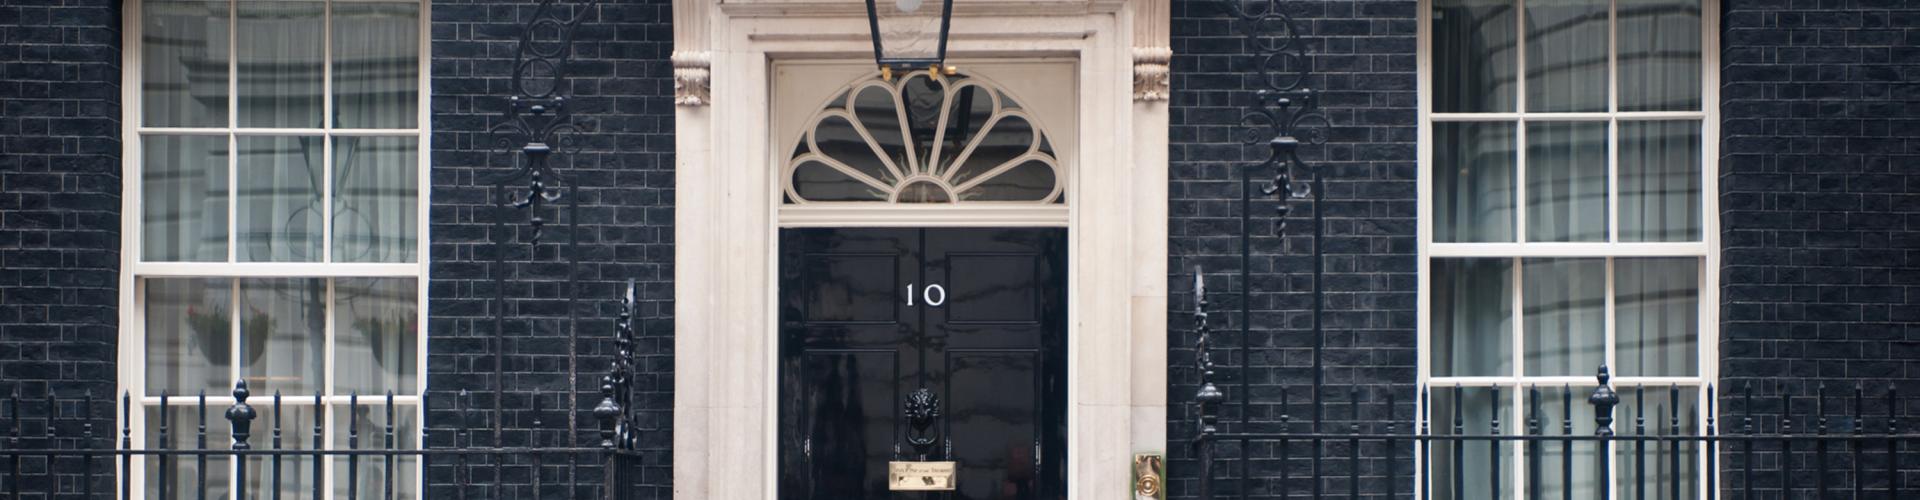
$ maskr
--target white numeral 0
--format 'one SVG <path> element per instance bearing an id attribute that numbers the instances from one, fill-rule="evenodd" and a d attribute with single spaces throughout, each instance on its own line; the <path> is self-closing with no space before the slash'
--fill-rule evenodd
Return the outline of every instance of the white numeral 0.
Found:
<path id="1" fill-rule="evenodd" d="M 938 284 L 933 284 L 922 289 L 921 294 L 922 299 L 925 304 L 936 307 L 941 306 L 947 298 L 947 294 L 942 286 Z M 914 306 L 914 292 L 915 284 L 908 283 L 906 292 L 907 306 Z M 938 291 L 937 297 L 936 299 L 934 292 Z"/>

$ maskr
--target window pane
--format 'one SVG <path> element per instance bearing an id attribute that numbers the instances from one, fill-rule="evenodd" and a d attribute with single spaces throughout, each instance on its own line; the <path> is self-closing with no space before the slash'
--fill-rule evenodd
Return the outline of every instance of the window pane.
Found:
<path id="1" fill-rule="evenodd" d="M 1616 352 L 1617 373 L 1622 376 L 1692 376 L 1697 374 L 1698 315 L 1699 311 L 1698 294 L 1699 279 L 1698 258 L 1671 258 L 1617 259 L 1615 264 Z"/>
<path id="2" fill-rule="evenodd" d="M 287 394 L 310 394 L 322 387 L 325 318 L 324 299 L 326 290 L 324 279 L 295 278 L 291 279 L 245 279 L 241 281 L 242 304 L 241 339 L 242 372 L 255 394 L 269 394 L 277 390 Z"/>
<path id="3" fill-rule="evenodd" d="M 1639 493 L 1636 484 L 1645 484 L 1647 500 L 1678 500 L 1695 498 L 1698 478 L 1701 472 L 1697 466 L 1698 444 L 1667 441 L 1642 441 L 1615 443 L 1616 490 Z M 1644 419 L 1646 435 L 1698 434 L 1700 430 L 1694 423 L 1700 417 L 1696 403 L 1697 388 L 1646 387 L 1643 393 L 1632 387 L 1615 387 L 1620 393 L 1621 404 L 1615 414 L 1615 432 L 1621 435 L 1639 435 L 1636 423 Z M 1670 495 L 1676 478 L 1672 473 L 1677 452 L 1678 456 L 1680 496 Z M 1796 445 L 1804 448 L 1812 445 Z"/>
<path id="4" fill-rule="evenodd" d="M 162 418 L 162 407 L 148 406 L 144 408 L 147 430 L 144 444 L 147 449 L 194 449 L 197 444 L 197 432 L 204 416 L 208 434 L 206 446 L 211 449 L 227 448 L 221 440 L 229 435 L 230 427 L 223 418 L 224 407 L 209 402 L 204 411 L 190 401 L 194 398 L 180 398 L 171 401 L 189 403 L 185 405 L 173 404 L 165 408 L 165 441 L 161 440 Z M 159 473 L 164 462 L 168 472 L 164 481 L 172 494 L 166 498 L 202 498 L 198 487 L 201 470 L 198 458 L 190 455 L 144 456 L 146 470 L 146 491 L 155 492 L 149 497 L 156 498 L 161 490 L 162 477 Z M 206 488 L 204 498 L 215 499 L 229 498 L 231 491 L 230 458 L 218 455 L 208 455 L 206 462 Z"/>
<path id="5" fill-rule="evenodd" d="M 324 2 L 277 0 L 242 0 L 237 3 L 238 15 L 236 49 L 238 57 L 239 125 L 245 127 L 321 127 L 324 56 Z"/>
<path id="6" fill-rule="evenodd" d="M 1607 241 L 1607 124 L 1603 122 L 1579 122 L 1539 123 L 1527 124 L 1528 241 Z"/>
<path id="7" fill-rule="evenodd" d="M 339 404 L 332 408 L 333 421 L 332 444 L 335 449 L 349 449 L 350 432 L 357 430 L 359 434 L 357 449 L 381 449 L 386 447 L 387 406 L 384 397 L 361 397 L 357 408 Z M 358 476 L 357 489 L 359 498 L 384 498 L 386 463 L 384 456 L 361 456 L 357 463 Z M 394 409 L 394 449 L 417 448 L 419 431 L 415 406 L 395 404 Z M 394 460 L 394 483 L 393 498 L 403 500 L 419 498 L 414 487 L 417 475 L 418 458 L 396 456 Z M 348 498 L 348 482 L 349 460 L 345 457 L 334 457 L 334 498 Z M 557 422 L 564 414 L 555 413 L 547 417 Z M 562 456 L 550 457 L 556 460 L 565 460 Z"/>
<path id="8" fill-rule="evenodd" d="M 1591 259 L 1542 258 L 1524 260 L 1522 268 L 1525 358 L 1525 376 L 1559 376 L 1592 375 L 1604 361 L 1605 328 L 1605 259 Z"/>
<path id="9" fill-rule="evenodd" d="M 146 395 L 158 395 L 163 391 L 176 395 L 195 394 L 203 390 L 213 394 L 223 394 L 230 389 L 231 378 L 232 282 L 226 279 L 145 279 L 145 311 Z"/>
<path id="10" fill-rule="evenodd" d="M 141 6 L 141 121 L 143 125 L 158 127 L 218 127 L 226 125 L 228 108 L 229 4 L 224 1 L 193 1 L 147 0 Z"/>
<path id="11" fill-rule="evenodd" d="M 417 303 L 417 281 L 410 278 L 344 278 L 335 281 L 335 306 L 333 311 L 335 328 L 335 393 L 381 394 L 389 390 L 405 395 L 417 393 L 417 389 L 419 318 Z"/>
<path id="12" fill-rule="evenodd" d="M 1608 98 L 1608 14 L 1609 0 L 1527 0 L 1525 7 L 1527 22 L 1527 110 L 1534 112 L 1606 111 Z"/>
<path id="13" fill-rule="evenodd" d="M 226 136 L 146 136 L 141 138 L 142 157 L 141 178 L 142 261 L 176 261 L 223 262 L 227 260 L 228 206 L 228 145 Z"/>
<path id="14" fill-rule="evenodd" d="M 1514 240 L 1515 187 L 1514 125 L 1510 123 L 1442 122 L 1433 126 L 1434 158 L 1434 240 L 1440 242 L 1502 242 Z"/>
<path id="15" fill-rule="evenodd" d="M 1515 458 L 1511 441 L 1493 446 L 1486 439 L 1461 441 L 1434 440 L 1431 451 L 1433 465 L 1430 470 L 1434 500 L 1461 500 L 1493 498 L 1495 493 L 1491 488 L 1491 462 L 1496 448 L 1500 456 L 1502 471 L 1498 494 L 1499 498 L 1514 498 L 1512 466 Z M 1500 435 L 1515 434 L 1516 423 L 1511 414 L 1511 390 L 1480 387 L 1463 388 L 1436 388 L 1432 390 L 1432 430 L 1434 435 L 1491 435 L 1491 424 L 1496 413 L 1501 423 Z M 1461 490 L 1460 496 L 1453 493 L 1456 488 Z"/>
<path id="16" fill-rule="evenodd" d="M 240 153 L 237 169 L 239 194 L 237 211 L 239 248 L 238 260 L 243 262 L 286 261 L 311 262 L 320 260 L 322 139 L 318 137 L 239 137 L 238 142 Z"/>
<path id="17" fill-rule="evenodd" d="M 347 128 L 412 128 L 417 126 L 418 109 L 419 27 L 419 3 L 335 2 L 332 9 L 333 37 L 333 68 L 336 126 Z"/>
<path id="18" fill-rule="evenodd" d="M 1702 237 L 1701 136 L 1700 123 L 1692 121 L 1621 121 L 1620 125 L 1619 166 L 1620 183 L 1620 241 L 1700 241 Z"/>
<path id="19" fill-rule="evenodd" d="M 1518 59 L 1514 0 L 1434 0 L 1432 14 L 1433 100 L 1434 112 L 1510 112 L 1515 110 L 1515 66 Z"/>
<path id="20" fill-rule="evenodd" d="M 1535 499 L 1575 500 L 1596 491 L 1601 464 L 1598 459 L 1598 445 L 1590 441 L 1573 442 L 1571 451 L 1572 463 L 1571 469 L 1573 497 L 1569 498 L 1560 494 L 1567 486 L 1567 475 L 1563 469 L 1566 465 L 1569 452 L 1564 442 L 1542 442 L 1529 448 L 1529 456 L 1539 456 L 1538 474 L 1530 483 L 1529 490 L 1536 493 Z M 1527 402 L 1526 413 L 1531 420 L 1537 411 L 1539 429 L 1531 434 L 1554 436 L 1566 435 L 1591 436 L 1595 427 L 1594 408 L 1586 399 L 1595 389 L 1591 386 L 1556 387 L 1539 387 L 1539 400 Z"/>
<path id="21" fill-rule="evenodd" d="M 412 137 L 337 137 L 335 141 L 333 215 L 333 262 L 415 262 L 419 228 L 417 139 Z"/>
<path id="22" fill-rule="evenodd" d="M 302 398 L 297 395 L 287 395 L 282 411 L 275 412 L 271 393 L 255 392 L 248 402 L 257 411 L 257 418 L 252 422 L 250 443 L 255 450 L 273 449 L 272 439 L 275 420 L 278 419 L 283 433 L 281 449 L 305 450 L 311 449 L 315 414 L 311 395 Z M 288 455 L 280 459 L 281 468 L 278 491 L 285 498 L 306 498 L 313 485 L 313 460 L 308 456 Z M 264 456 L 247 458 L 248 472 L 244 485 L 249 499 L 266 499 L 275 498 L 273 490 L 272 458 Z M 308 403 L 303 405 L 292 404 L 297 401 Z"/>
<path id="23" fill-rule="evenodd" d="M 1701 8 L 1698 0 L 1619 0 L 1617 16 L 1619 39 L 1618 66 L 1620 109 L 1626 111 L 1701 110 Z"/>
<path id="24" fill-rule="evenodd" d="M 1434 259 L 1431 268 L 1433 279 L 1431 290 L 1432 372 L 1433 376 L 1494 376 L 1511 374 L 1512 336 L 1512 263 L 1511 259 Z"/>

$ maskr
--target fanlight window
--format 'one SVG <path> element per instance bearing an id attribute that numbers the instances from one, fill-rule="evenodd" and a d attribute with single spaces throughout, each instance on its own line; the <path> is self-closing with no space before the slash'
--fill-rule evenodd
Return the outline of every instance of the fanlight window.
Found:
<path id="1" fill-rule="evenodd" d="M 891 82 L 875 77 L 857 82 L 809 120 L 784 169 L 786 204 L 830 202 L 1063 204 L 1061 179 L 1064 173 L 1052 147 L 1037 122 L 1008 93 L 989 82 L 963 75 L 940 76 L 917 72 Z"/>

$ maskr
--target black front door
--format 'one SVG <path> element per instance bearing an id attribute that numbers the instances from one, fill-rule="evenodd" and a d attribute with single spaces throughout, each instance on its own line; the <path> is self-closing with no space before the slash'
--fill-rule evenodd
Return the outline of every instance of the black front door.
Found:
<path id="1" fill-rule="evenodd" d="M 1057 228 L 933 229 L 887 228 L 843 229 L 782 229 L 780 271 L 780 375 L 779 414 L 780 498 L 791 500 L 838 500 L 904 498 L 999 499 L 1056 499 L 1065 497 L 1066 327 L 1066 230 Z M 956 489 L 950 493 L 889 492 L 888 462 L 897 460 L 957 461 Z M 910 396 L 923 388 L 934 397 L 938 416 L 917 422 L 906 415 Z"/>

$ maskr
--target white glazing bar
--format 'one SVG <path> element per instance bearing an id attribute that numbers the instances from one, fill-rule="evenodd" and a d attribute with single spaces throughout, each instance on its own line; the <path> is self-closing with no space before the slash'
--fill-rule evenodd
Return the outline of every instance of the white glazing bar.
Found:
<path id="1" fill-rule="evenodd" d="M 1687 119 L 1698 120 L 1706 117 L 1706 113 L 1698 111 L 1636 111 L 1632 112 L 1517 112 L 1428 113 L 1429 120 L 1440 122 L 1537 121 L 1567 122 L 1572 121 L 1604 121 L 1613 119 L 1636 120 L 1680 120 Z"/>
<path id="2" fill-rule="evenodd" d="M 413 263 L 339 263 L 333 264 L 274 262 L 218 263 L 212 262 L 142 262 L 134 265 L 134 272 L 143 277 L 419 277 L 421 265 Z"/>
<path id="3" fill-rule="evenodd" d="M 1659 257 L 1702 256 L 1707 255 L 1711 247 L 1702 242 L 1644 242 L 1607 244 L 1603 243 L 1553 243 L 1430 243 L 1429 254 L 1434 257 L 1606 257 L 1610 256 L 1629 257 Z"/>

